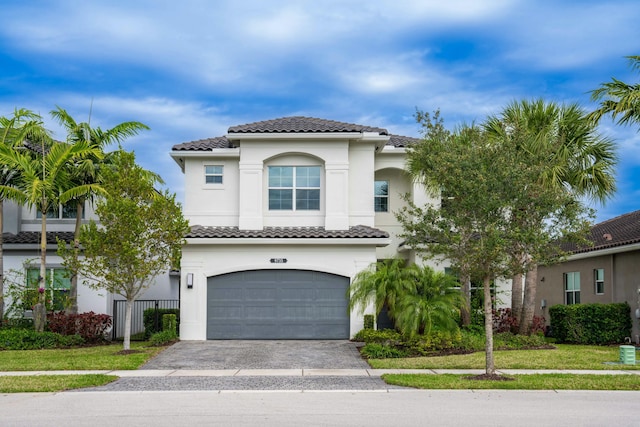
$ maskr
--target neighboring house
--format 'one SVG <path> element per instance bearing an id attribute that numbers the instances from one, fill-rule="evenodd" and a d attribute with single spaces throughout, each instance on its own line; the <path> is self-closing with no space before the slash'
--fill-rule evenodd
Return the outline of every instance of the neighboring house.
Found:
<path id="1" fill-rule="evenodd" d="M 40 213 L 26 207 L 18 205 L 10 201 L 3 201 L 3 260 L 5 280 L 5 295 L 12 279 L 25 283 L 35 288 L 39 276 L 40 260 L 40 252 L 41 220 Z M 57 238 L 72 243 L 76 210 L 62 206 L 47 216 L 47 280 L 51 285 L 47 285 L 47 299 L 52 301 L 56 309 L 64 309 L 64 301 L 70 286 L 70 276 L 62 264 L 62 260 L 57 254 Z M 78 282 L 78 312 L 112 313 L 114 299 L 119 301 L 122 297 L 100 290 L 94 290 L 84 285 L 82 277 Z M 177 279 L 171 280 L 168 273 L 158 278 L 156 285 L 149 289 L 140 299 L 179 299 Z M 91 204 L 86 202 L 84 223 L 91 218 L 98 220 Z M 8 310 L 11 300 L 7 299 L 4 310 Z"/>
<path id="2" fill-rule="evenodd" d="M 597 224 L 590 230 L 589 237 L 594 246 L 584 247 L 568 246 L 564 248 L 572 253 L 565 262 L 549 266 L 539 266 L 538 271 L 538 287 L 536 307 L 536 314 L 545 316 L 549 320 L 548 308 L 553 305 L 560 304 L 628 302 L 631 308 L 633 329 L 631 338 L 636 342 L 640 342 L 638 318 L 640 307 L 640 209 Z"/>
<path id="3" fill-rule="evenodd" d="M 405 174 L 405 147 L 418 139 L 391 135 L 386 129 L 306 117 L 288 117 L 230 127 L 226 135 L 174 145 L 171 155 L 185 174 L 184 215 L 192 225 L 182 252 L 180 337 L 184 340 L 231 339 L 347 339 L 363 328 L 363 316 L 348 312 L 347 289 L 355 275 L 380 259 L 400 256 L 412 262 L 419 261 L 412 250 L 401 249 L 400 226 L 394 215 L 405 203 L 401 196 L 406 193 L 416 204 L 439 203 Z"/>

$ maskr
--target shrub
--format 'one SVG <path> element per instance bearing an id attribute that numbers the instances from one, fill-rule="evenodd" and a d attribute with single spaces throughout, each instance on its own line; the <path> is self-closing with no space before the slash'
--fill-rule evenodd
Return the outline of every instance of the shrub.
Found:
<path id="1" fill-rule="evenodd" d="M 549 347 L 543 335 L 525 335 L 515 334 L 508 332 L 498 333 L 494 336 L 494 349 L 512 349 L 537 348 Z"/>
<path id="2" fill-rule="evenodd" d="M 393 347 L 384 345 L 379 343 L 368 343 L 361 349 L 361 353 L 368 358 L 380 359 L 383 358 L 400 358 L 405 357 L 408 355 L 407 351 Z"/>
<path id="3" fill-rule="evenodd" d="M 409 349 L 412 354 L 421 355 L 426 355 L 435 352 L 457 348 L 462 339 L 460 330 L 452 331 L 433 330 L 427 335 L 416 336 L 412 339 L 405 341 L 404 345 Z"/>
<path id="4" fill-rule="evenodd" d="M 368 329 L 370 330 L 374 329 L 374 324 L 375 316 L 372 314 L 365 314 L 364 317 L 364 329 Z"/>
<path id="5" fill-rule="evenodd" d="M 375 330 L 373 329 L 363 329 L 357 333 L 354 337 L 354 341 L 358 341 L 368 343 L 384 343 L 388 345 L 394 345 L 399 344 L 402 340 L 402 336 L 396 331 L 392 329 Z"/>
<path id="6" fill-rule="evenodd" d="M 630 336 L 631 328 L 630 307 L 628 303 L 615 303 L 611 304 L 587 304 L 565 305 L 555 305 L 549 308 L 552 334 L 559 342 L 566 342 L 570 343 L 604 345 L 624 342 L 625 337 Z"/>
<path id="7" fill-rule="evenodd" d="M 2 329 L 0 332 L 0 350 L 22 350 L 41 349 L 64 348 L 82 345 L 84 341 L 82 337 L 78 335 L 62 335 L 52 332 L 37 332 L 33 330 L 23 329 Z"/>
<path id="8" fill-rule="evenodd" d="M 173 342 L 177 340 L 177 334 L 172 330 L 165 330 L 160 332 L 154 333 L 149 339 L 151 345 L 156 346 L 161 346 L 166 345 Z"/>
<path id="9" fill-rule="evenodd" d="M 143 321 L 145 329 L 145 337 L 148 339 L 155 333 L 162 331 L 162 319 L 165 314 L 172 314 L 176 315 L 176 329 L 175 333 L 178 334 L 179 330 L 179 321 L 180 323 L 179 309 L 163 308 L 150 308 L 144 310 L 143 315 Z"/>
<path id="10" fill-rule="evenodd" d="M 112 325 L 112 317 L 106 314 L 98 314 L 91 312 L 76 314 L 67 314 L 64 312 L 49 314 L 47 324 L 49 331 L 64 335 L 79 335 L 88 343 L 96 343 L 105 340 L 105 335 Z"/>
<path id="11" fill-rule="evenodd" d="M 177 324 L 176 315 L 174 314 L 166 314 L 162 316 L 162 331 L 172 331 L 175 333 L 177 330 Z"/>
<path id="12" fill-rule="evenodd" d="M 33 329 L 33 319 L 27 318 L 6 318 L 1 320 L 0 325 L 0 329 Z"/>
<path id="13" fill-rule="evenodd" d="M 501 308 L 493 311 L 493 329 L 495 333 L 510 332 L 517 334 L 519 325 L 517 320 L 514 316 L 510 308 Z"/>

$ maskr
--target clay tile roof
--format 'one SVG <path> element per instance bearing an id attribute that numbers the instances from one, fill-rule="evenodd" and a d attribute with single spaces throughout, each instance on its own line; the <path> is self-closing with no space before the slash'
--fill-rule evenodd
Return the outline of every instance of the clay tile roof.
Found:
<path id="1" fill-rule="evenodd" d="M 416 143 L 420 141 L 420 139 L 416 138 L 397 135 L 390 135 L 390 139 L 386 145 L 389 146 L 399 147 L 399 148 L 408 146 Z"/>
<path id="2" fill-rule="evenodd" d="M 235 126 L 229 128 L 227 133 L 302 133 L 343 132 L 376 132 L 383 136 L 388 134 L 386 129 L 323 119 L 299 116 L 293 116 Z"/>
<path id="3" fill-rule="evenodd" d="M 351 227 L 347 230 L 327 230 L 323 227 L 266 227 L 261 230 L 241 230 L 237 227 L 208 227 L 196 225 L 191 227 L 191 231 L 187 234 L 186 238 L 271 238 L 275 239 L 292 238 L 352 238 L 356 239 L 365 238 L 388 238 L 389 234 L 387 232 L 371 227 L 360 225 Z"/>
<path id="4" fill-rule="evenodd" d="M 230 148 L 232 147 L 229 140 L 223 136 L 222 137 L 208 138 L 195 141 L 187 142 L 175 145 L 172 148 L 173 151 L 210 151 L 214 149 L 226 148 Z"/>
<path id="5" fill-rule="evenodd" d="M 40 243 L 40 232 L 20 232 L 16 234 L 8 233 L 3 233 L 3 244 L 36 244 Z M 74 240 L 74 232 L 47 232 L 47 244 L 57 244 L 57 240 L 58 238 L 68 243 Z"/>
<path id="6" fill-rule="evenodd" d="M 640 243 L 640 210 L 622 215 L 597 224 L 592 227 L 589 233 L 588 239 L 593 242 L 593 246 L 583 247 L 578 247 L 575 245 L 565 245 L 562 249 L 575 253 L 580 253 L 593 251 L 622 246 L 636 243 Z"/>

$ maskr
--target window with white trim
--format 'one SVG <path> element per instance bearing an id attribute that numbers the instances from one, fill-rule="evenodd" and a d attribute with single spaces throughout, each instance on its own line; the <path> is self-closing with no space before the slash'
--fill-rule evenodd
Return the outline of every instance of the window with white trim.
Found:
<path id="1" fill-rule="evenodd" d="M 61 268 L 47 268 L 44 284 L 45 302 L 48 308 L 58 311 L 64 310 L 68 297 L 71 284 L 71 273 L 69 269 Z M 32 303 L 37 303 L 40 283 L 39 284 L 40 269 L 36 267 L 29 267 L 26 272 L 27 288 L 27 296 L 32 297 L 27 299 Z"/>
<path id="2" fill-rule="evenodd" d="M 221 165 L 204 165 L 205 179 L 205 184 L 223 184 L 223 171 L 224 167 Z"/>
<path id="3" fill-rule="evenodd" d="M 569 305 L 574 304 L 580 304 L 580 272 L 569 272 L 564 274 L 565 304 Z"/>
<path id="4" fill-rule="evenodd" d="M 50 207 L 46 215 L 46 219 L 75 219 L 77 216 L 77 202 L 71 202 L 54 207 Z M 40 211 L 36 211 L 36 219 L 42 219 L 42 214 Z M 82 219 L 84 219 L 84 215 L 85 209 L 82 209 Z"/>
<path id="5" fill-rule="evenodd" d="M 594 290 L 596 295 L 602 295 L 605 293 L 604 290 L 604 269 L 600 268 L 601 269 L 594 269 Z"/>
<path id="6" fill-rule="evenodd" d="M 389 181 L 383 180 L 379 181 L 375 181 L 374 186 L 374 212 L 389 212 Z"/>
<path id="7" fill-rule="evenodd" d="M 268 188 L 269 210 L 320 210 L 320 191 L 321 171 L 320 166 L 269 166 Z"/>

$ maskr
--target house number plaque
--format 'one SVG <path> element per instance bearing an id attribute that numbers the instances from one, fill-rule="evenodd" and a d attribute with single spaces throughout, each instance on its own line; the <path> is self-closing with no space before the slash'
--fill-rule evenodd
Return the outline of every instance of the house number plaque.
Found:
<path id="1" fill-rule="evenodd" d="M 285 258 L 271 258 L 270 261 L 272 263 L 280 264 L 282 263 L 286 263 L 287 261 L 287 259 Z"/>

